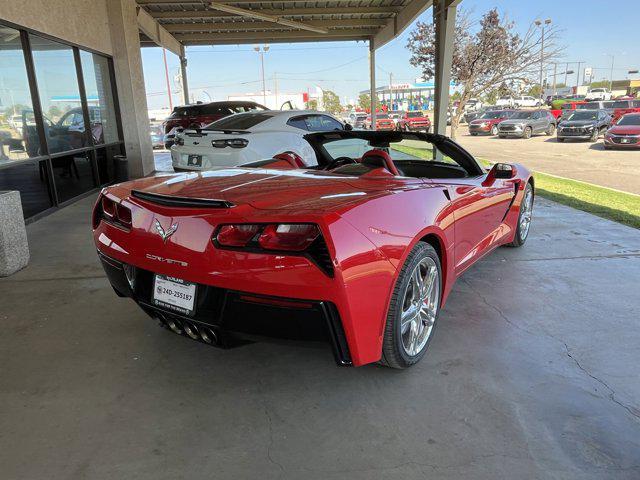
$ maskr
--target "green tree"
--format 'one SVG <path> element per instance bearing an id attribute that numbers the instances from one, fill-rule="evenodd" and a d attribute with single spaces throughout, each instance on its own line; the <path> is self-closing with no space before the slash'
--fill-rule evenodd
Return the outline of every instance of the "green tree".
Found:
<path id="1" fill-rule="evenodd" d="M 330 113 L 334 114 L 341 113 L 342 109 L 338 95 L 333 92 L 334 91 L 326 90 L 323 93 L 323 106 L 324 110 Z"/>
<path id="2" fill-rule="evenodd" d="M 311 99 L 307 102 L 306 103 L 306 109 L 311 110 L 317 110 L 318 108 L 318 103 L 316 99 Z"/>
<path id="3" fill-rule="evenodd" d="M 539 99 L 542 93 L 542 89 L 539 84 L 534 84 L 529 87 L 526 91 L 525 95 L 531 96 Z"/>
<path id="4" fill-rule="evenodd" d="M 534 79 L 539 71 L 541 47 L 541 38 L 539 30 L 533 23 L 523 35 L 517 33 L 515 24 L 502 17 L 495 8 L 485 13 L 478 23 L 478 28 L 473 28 L 475 23 L 467 13 L 462 12 L 458 15 L 455 28 L 453 47 L 452 79 L 460 88 L 461 95 L 459 107 L 452 113 L 451 124 L 451 137 L 455 138 L 457 129 L 467 103 L 471 99 L 480 97 L 503 83 Z M 421 69 L 423 78 L 434 78 L 436 50 L 435 41 L 435 27 L 433 23 L 418 22 L 409 36 L 407 47 L 411 53 L 410 64 Z M 562 49 L 558 45 L 559 30 L 554 25 L 546 29 L 545 40 L 545 55 L 548 62 L 558 57 Z"/>
<path id="5" fill-rule="evenodd" d="M 590 88 L 609 88 L 610 84 L 611 83 L 607 80 L 600 80 L 602 81 L 597 81 L 593 82 L 590 84 Z"/>
<path id="6" fill-rule="evenodd" d="M 53 105 L 49 108 L 48 113 L 48 117 L 54 121 L 58 119 L 62 114 L 62 110 L 56 105 Z"/>
<path id="7" fill-rule="evenodd" d="M 366 93 L 363 93 L 359 95 L 358 102 L 358 106 L 362 109 L 368 111 L 370 111 L 371 107 L 371 99 L 370 95 Z M 378 106 L 378 102 L 376 102 L 376 109 Z"/>

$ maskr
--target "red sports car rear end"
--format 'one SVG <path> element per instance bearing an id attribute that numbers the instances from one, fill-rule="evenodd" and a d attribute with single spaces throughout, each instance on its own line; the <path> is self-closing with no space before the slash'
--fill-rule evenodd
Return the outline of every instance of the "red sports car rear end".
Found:
<path id="1" fill-rule="evenodd" d="M 519 246 L 527 238 L 534 188 L 524 167 L 499 164 L 487 174 L 468 153 L 443 136 L 410 133 L 337 131 L 306 135 L 320 159 L 318 168 L 302 169 L 285 158 L 260 162 L 249 167 L 144 178 L 103 189 L 93 212 L 93 235 L 101 262 L 117 295 L 133 298 L 143 310 L 172 331 L 209 344 L 227 347 L 264 337 L 329 342 L 337 364 L 357 366 L 378 361 L 397 368 L 409 367 L 424 355 L 439 313 L 457 276 L 492 249 L 507 242 Z M 406 139 L 412 142 L 429 140 L 457 164 L 390 155 L 390 144 Z M 359 151 L 356 158 L 345 153 Z"/>

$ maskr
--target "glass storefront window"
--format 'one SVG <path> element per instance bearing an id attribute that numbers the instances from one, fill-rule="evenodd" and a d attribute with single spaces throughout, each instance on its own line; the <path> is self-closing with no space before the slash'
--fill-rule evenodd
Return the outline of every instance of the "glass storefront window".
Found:
<path id="1" fill-rule="evenodd" d="M 51 159 L 52 170 L 59 201 L 62 202 L 73 198 L 94 188 L 93 170 L 91 163 L 91 158 L 92 152 L 86 151 L 73 154 L 55 157 Z"/>
<path id="2" fill-rule="evenodd" d="M 19 31 L 0 25 L 0 166 L 16 161 L 23 160 L 40 155 L 40 140 L 36 129 L 31 96 Z"/>
<path id="3" fill-rule="evenodd" d="M 23 215 L 28 218 L 53 206 L 54 202 L 54 197 L 50 182 L 48 167 L 48 160 L 24 160 L 16 162 L 12 165 L 6 166 L 0 170 L 0 190 L 15 190 L 19 191 L 23 210 Z"/>
<path id="4" fill-rule="evenodd" d="M 72 47 L 34 35 L 30 35 L 30 40 L 38 89 L 43 115 L 44 126 L 49 153 L 57 153 L 85 147 L 89 145 L 87 134 L 84 124 L 81 101 Z"/>
<path id="5" fill-rule="evenodd" d="M 107 147 L 96 149 L 97 169 L 98 167 L 99 184 L 103 185 L 115 181 L 115 173 L 114 156 L 124 154 L 122 144 L 118 144 Z"/>
<path id="6" fill-rule="evenodd" d="M 108 60 L 103 56 L 81 50 L 80 55 L 91 124 L 91 128 L 94 144 L 113 143 L 119 141 L 116 120 L 116 114 L 114 105 L 113 90 L 111 84 Z"/>

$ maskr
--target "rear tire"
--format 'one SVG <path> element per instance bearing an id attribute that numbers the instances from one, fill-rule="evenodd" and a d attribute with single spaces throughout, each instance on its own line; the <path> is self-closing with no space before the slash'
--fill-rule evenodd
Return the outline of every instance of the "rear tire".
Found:
<path id="1" fill-rule="evenodd" d="M 395 369 L 405 369 L 418 362 L 425 354 L 432 338 L 439 313 L 442 288 L 442 274 L 440 260 L 436 251 L 429 243 L 418 242 L 408 256 L 402 268 L 392 294 L 386 321 L 383 343 L 381 364 Z"/>
<path id="2" fill-rule="evenodd" d="M 520 208 L 514 240 L 505 246 L 514 247 L 521 247 L 527 240 L 530 229 L 534 200 L 534 191 L 531 183 L 527 183 Z"/>
<path id="3" fill-rule="evenodd" d="M 557 142 L 562 143 L 566 140 L 565 139 L 560 137 L 557 137 Z"/>
<path id="4" fill-rule="evenodd" d="M 556 127 L 554 124 L 550 124 L 548 128 L 545 133 L 546 133 L 547 136 L 551 136 L 555 133 Z"/>
<path id="5" fill-rule="evenodd" d="M 595 143 L 598 141 L 599 137 L 600 131 L 596 128 L 593 133 L 590 139 L 589 139 L 591 143 Z"/>

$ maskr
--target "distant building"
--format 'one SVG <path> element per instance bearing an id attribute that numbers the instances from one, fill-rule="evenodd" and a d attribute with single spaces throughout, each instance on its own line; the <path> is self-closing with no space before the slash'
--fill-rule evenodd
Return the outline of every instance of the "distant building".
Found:
<path id="1" fill-rule="evenodd" d="M 631 80 L 628 79 L 624 80 L 613 81 L 611 90 L 614 96 L 620 96 L 629 95 L 636 96 L 640 90 L 640 80 Z"/>

